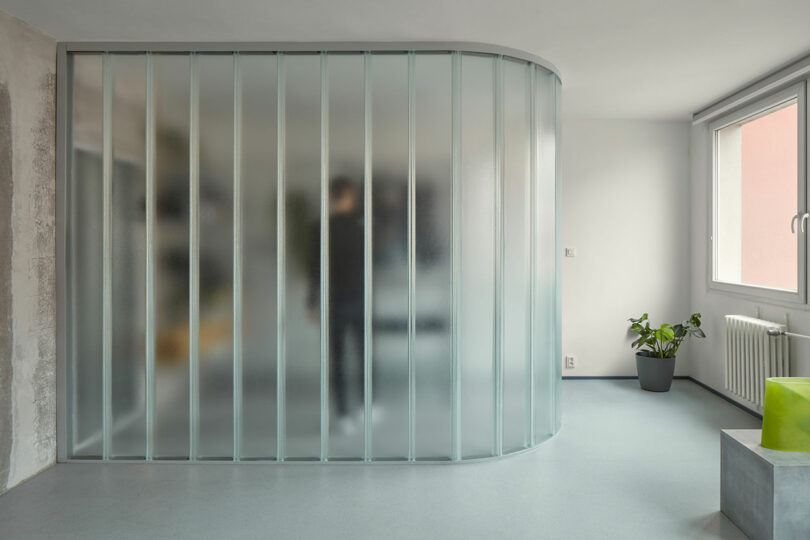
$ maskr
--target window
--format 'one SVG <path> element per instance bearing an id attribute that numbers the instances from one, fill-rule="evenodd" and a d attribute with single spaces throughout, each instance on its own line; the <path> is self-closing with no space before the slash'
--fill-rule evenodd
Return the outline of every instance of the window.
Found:
<path id="1" fill-rule="evenodd" d="M 714 155 L 712 261 L 712 288 L 780 300 L 805 302 L 805 247 L 810 215 L 805 213 L 804 84 L 802 83 L 752 104 L 717 121 L 712 126 Z"/>

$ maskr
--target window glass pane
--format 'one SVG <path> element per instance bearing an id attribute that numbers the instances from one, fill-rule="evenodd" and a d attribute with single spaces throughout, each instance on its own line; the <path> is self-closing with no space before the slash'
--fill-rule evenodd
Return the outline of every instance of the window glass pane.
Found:
<path id="1" fill-rule="evenodd" d="M 535 244 L 534 264 L 536 291 L 534 312 L 535 324 L 532 330 L 534 338 L 535 404 L 535 442 L 541 441 L 554 431 L 554 386 L 557 380 L 556 369 L 560 364 L 559 357 L 555 353 L 554 333 L 555 323 L 555 225 L 556 219 L 555 199 L 556 103 L 555 96 L 556 76 L 536 68 L 536 120 L 538 127 L 537 142 L 537 177 L 534 185 L 535 191 L 533 201 Z"/>
<path id="2" fill-rule="evenodd" d="M 103 226 L 102 173 L 102 75 L 100 55 L 73 55 L 72 60 L 73 78 L 71 179 L 69 241 L 71 312 L 70 311 L 72 375 L 71 384 L 72 413 L 71 455 L 75 457 L 101 456 L 102 444 L 102 241 Z"/>
<path id="3" fill-rule="evenodd" d="M 145 57 L 141 55 L 118 55 L 113 57 L 114 80 L 112 132 L 113 154 L 112 203 L 111 215 L 112 223 L 112 455 L 116 457 L 135 458 L 145 456 L 145 199 Z"/>
<path id="4" fill-rule="evenodd" d="M 330 434 L 329 456 L 338 458 L 357 457 L 363 454 L 363 413 L 364 379 L 363 333 L 364 313 L 364 222 L 363 209 L 364 145 L 364 64 L 362 55 L 346 54 L 329 56 L 329 151 L 330 190 L 329 247 L 330 254 L 329 277 L 329 312 Z"/>
<path id="5" fill-rule="evenodd" d="M 286 284 L 286 448 L 287 456 L 294 458 L 317 458 L 320 454 L 320 325 L 318 311 L 320 272 L 320 204 L 321 200 L 320 179 L 320 59 L 317 54 L 286 55 L 286 175 L 285 180 L 286 204 Z"/>
<path id="6" fill-rule="evenodd" d="M 504 208 L 503 219 L 503 257 L 503 437 L 504 451 L 513 451 L 524 447 L 528 441 L 528 408 L 529 360 L 528 331 L 530 302 L 529 273 L 529 205 L 530 200 L 529 183 L 529 126 L 530 115 L 527 71 L 527 64 L 504 60 L 504 164 L 503 195 Z"/>
<path id="7" fill-rule="evenodd" d="M 494 231 L 494 200 L 495 196 L 494 171 L 493 59 L 465 54 L 462 65 L 462 184 L 461 293 L 461 348 L 462 452 L 464 457 L 492 455 L 494 442 L 494 402 L 493 385 L 494 355 Z"/>
<path id="8" fill-rule="evenodd" d="M 415 69 L 416 146 L 415 151 L 416 181 L 415 235 L 415 319 L 416 406 L 415 433 L 416 455 L 421 458 L 447 458 L 450 454 L 451 435 L 452 303 L 452 152 L 451 62 L 450 54 L 432 55 L 417 55 Z"/>
<path id="9" fill-rule="evenodd" d="M 232 457 L 233 447 L 233 320 L 232 316 L 233 291 L 233 59 L 231 55 L 199 55 L 199 62 L 199 289 L 199 457 Z"/>
<path id="10" fill-rule="evenodd" d="M 276 411 L 277 407 L 276 384 L 276 332 L 277 324 L 276 259 L 277 217 L 276 150 L 277 146 L 276 91 L 277 66 L 275 55 L 241 55 L 243 92 L 242 141 L 243 275 L 243 424 L 242 454 L 247 458 L 272 457 L 276 456 Z"/>
<path id="11" fill-rule="evenodd" d="M 189 57 L 184 55 L 154 55 L 155 135 L 155 178 L 156 186 L 155 249 L 155 319 L 156 333 L 155 356 L 155 433 L 154 454 L 156 458 L 187 458 L 189 453 L 189 212 Z"/>
<path id="12" fill-rule="evenodd" d="M 797 233 L 792 233 L 790 227 L 791 220 L 797 211 L 798 139 L 798 105 L 795 100 L 779 108 L 716 131 L 716 212 L 715 279 L 722 282 L 796 291 L 798 287 L 797 259 L 798 255 Z"/>
<path id="13" fill-rule="evenodd" d="M 408 450 L 408 279 L 407 207 L 408 147 L 408 71 L 406 55 L 378 54 L 372 58 L 373 190 L 373 452 L 374 457 L 406 457 Z"/>

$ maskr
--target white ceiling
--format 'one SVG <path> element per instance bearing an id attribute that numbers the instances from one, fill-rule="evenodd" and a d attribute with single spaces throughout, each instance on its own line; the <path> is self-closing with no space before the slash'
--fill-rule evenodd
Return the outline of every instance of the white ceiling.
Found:
<path id="1" fill-rule="evenodd" d="M 690 114 L 760 75 L 810 51 L 810 0 L 173 0 L 0 0 L 0 8 L 60 40 L 253 41 L 476 41 L 516 48 L 544 57 L 557 66 L 562 74 L 564 111 L 567 117 L 688 118 Z"/>

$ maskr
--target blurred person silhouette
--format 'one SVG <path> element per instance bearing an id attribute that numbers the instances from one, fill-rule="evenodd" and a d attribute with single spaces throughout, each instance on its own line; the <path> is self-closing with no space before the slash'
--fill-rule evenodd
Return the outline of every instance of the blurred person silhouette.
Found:
<path id="1" fill-rule="evenodd" d="M 361 389 L 359 402 L 362 403 L 362 392 L 364 377 L 363 354 L 364 292 L 364 229 L 360 188 L 343 176 L 334 178 L 330 183 L 329 196 L 330 211 L 329 218 L 329 314 L 330 368 L 330 387 L 335 400 L 339 416 L 346 421 L 349 411 L 349 386 L 346 375 L 351 362 L 355 362 L 358 388 Z M 313 226 L 309 252 L 309 283 L 308 306 L 310 319 L 316 322 L 319 318 L 320 298 L 320 223 Z M 356 355 L 346 349 L 349 335 L 354 342 Z"/>

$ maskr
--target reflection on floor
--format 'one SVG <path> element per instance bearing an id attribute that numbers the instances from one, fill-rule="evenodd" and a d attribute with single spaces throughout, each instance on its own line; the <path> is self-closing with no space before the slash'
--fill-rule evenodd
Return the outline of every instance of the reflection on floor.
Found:
<path id="1" fill-rule="evenodd" d="M 675 380 L 670 394 L 640 392 L 636 380 L 587 380 L 563 382 L 564 430 L 534 451 L 498 461 L 456 465 L 251 464 L 239 465 L 200 465 L 60 464 L 0 497 L 0 528 L 3 538 L 179 538 L 425 538 L 745 538 L 719 511 L 719 428 L 758 428 L 759 421 L 689 381 Z"/>

